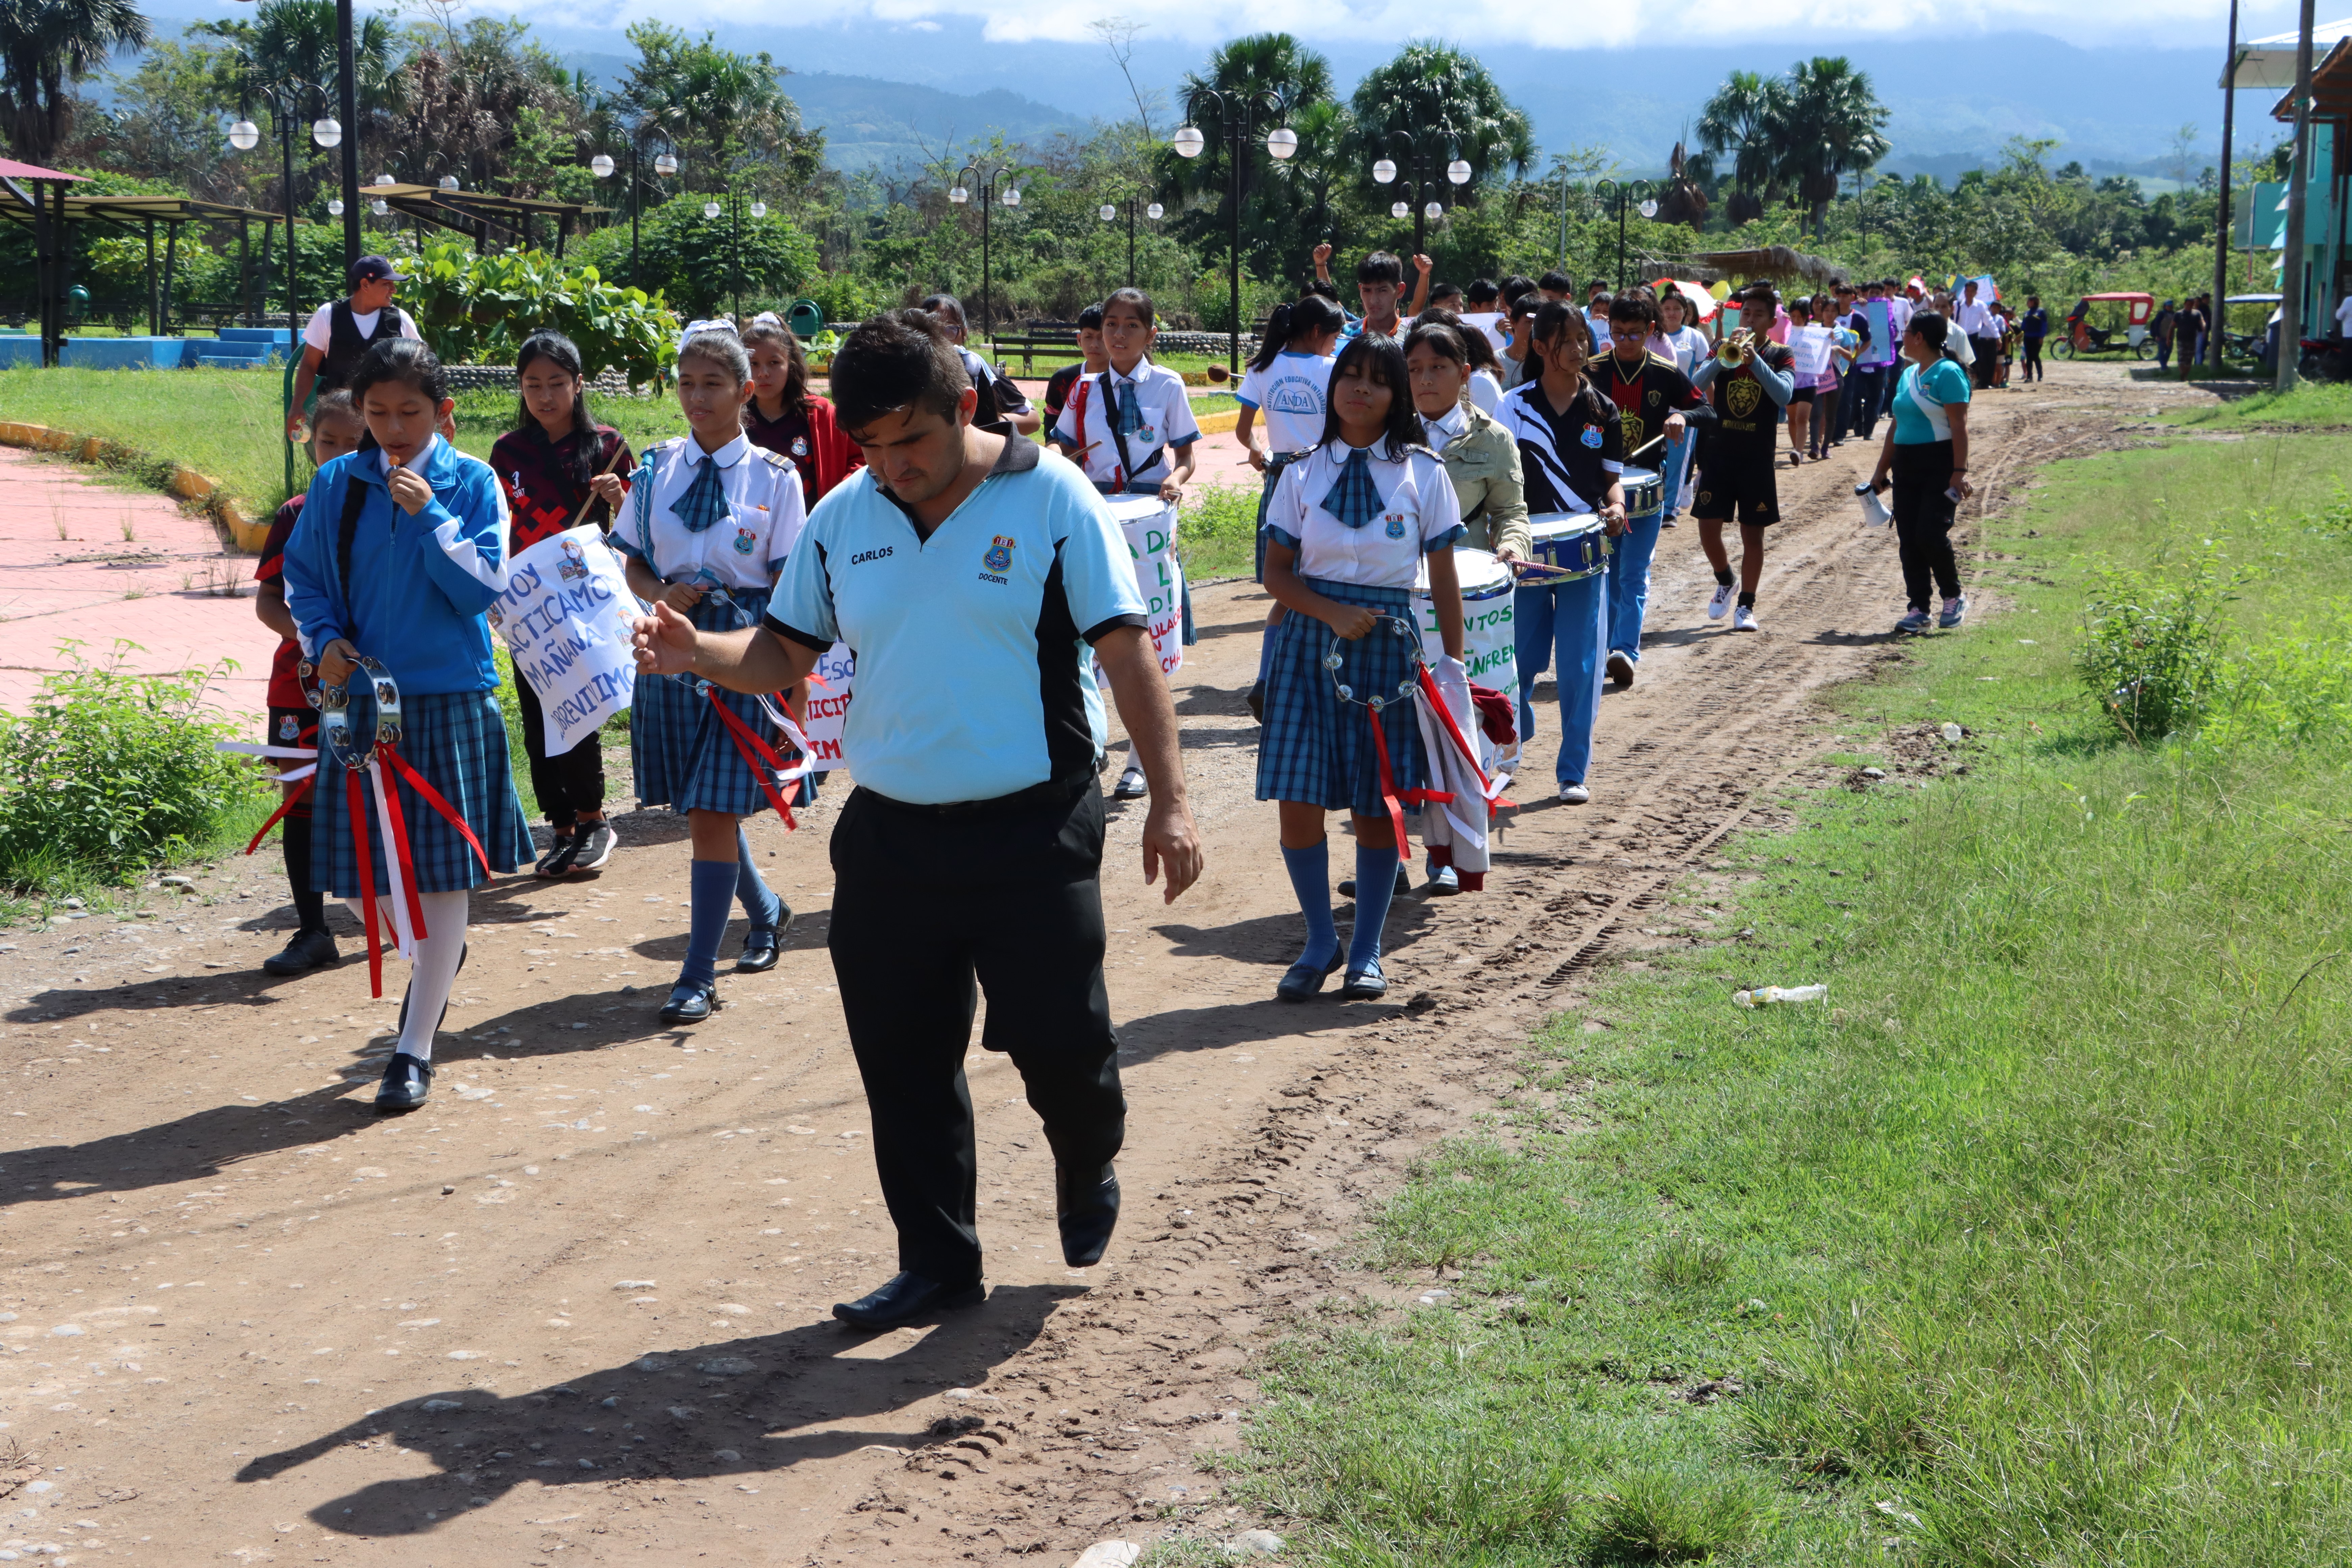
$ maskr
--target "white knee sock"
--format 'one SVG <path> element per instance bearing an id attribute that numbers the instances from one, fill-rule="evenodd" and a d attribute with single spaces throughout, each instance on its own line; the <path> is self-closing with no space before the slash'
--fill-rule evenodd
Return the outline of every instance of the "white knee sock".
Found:
<path id="1" fill-rule="evenodd" d="M 428 935 L 418 942 L 409 985 L 407 1023 L 394 1048 L 425 1062 L 431 1060 L 435 1031 L 451 994 L 464 948 L 469 909 L 469 894 L 460 891 L 419 894 L 419 901 Z M 379 931 L 390 933 L 389 900 L 379 898 Z M 345 899 L 355 918 L 362 918 L 360 900 Z"/>

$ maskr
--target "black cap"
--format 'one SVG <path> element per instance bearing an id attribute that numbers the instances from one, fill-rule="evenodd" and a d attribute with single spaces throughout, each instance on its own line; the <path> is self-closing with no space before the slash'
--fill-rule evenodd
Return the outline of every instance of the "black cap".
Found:
<path id="1" fill-rule="evenodd" d="M 371 255 L 360 258 L 352 264 L 349 276 L 352 284 L 368 281 L 404 281 L 404 277 L 385 257 Z"/>

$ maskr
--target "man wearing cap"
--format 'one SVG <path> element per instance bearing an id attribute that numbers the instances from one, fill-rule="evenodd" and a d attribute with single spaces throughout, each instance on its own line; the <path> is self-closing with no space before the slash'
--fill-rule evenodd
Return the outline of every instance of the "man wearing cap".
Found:
<path id="1" fill-rule="evenodd" d="M 351 293 L 346 300 L 320 306 L 304 329 L 302 360 L 297 371 L 287 426 L 289 438 L 299 435 L 314 395 L 343 386 L 369 348 L 377 341 L 422 338 L 412 318 L 392 302 L 403 276 L 382 256 L 364 256 L 354 262 L 350 269 Z"/>

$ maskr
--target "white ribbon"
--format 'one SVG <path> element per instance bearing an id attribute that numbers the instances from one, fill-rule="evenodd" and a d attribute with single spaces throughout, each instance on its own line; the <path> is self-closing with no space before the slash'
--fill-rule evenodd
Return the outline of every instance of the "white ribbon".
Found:
<path id="1" fill-rule="evenodd" d="M 278 772 L 272 775 L 272 782 L 282 784 L 295 783 L 311 777 L 317 771 L 317 748 L 285 747 L 238 742 L 216 742 L 215 752 L 248 755 L 260 758 L 309 761 L 310 765 Z"/>
<path id="2" fill-rule="evenodd" d="M 399 861 L 400 839 L 395 837 L 387 802 L 388 783 L 380 761 L 371 755 L 366 770 L 373 790 L 375 817 L 382 836 L 389 904 L 397 952 L 413 962 L 416 954 L 415 936 L 410 922 L 405 889 Z M 369 852 L 362 835 L 357 851 L 363 855 Z"/>

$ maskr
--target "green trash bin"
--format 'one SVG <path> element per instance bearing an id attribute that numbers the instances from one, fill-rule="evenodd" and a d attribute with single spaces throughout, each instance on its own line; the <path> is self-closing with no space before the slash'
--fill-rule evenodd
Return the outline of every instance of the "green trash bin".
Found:
<path id="1" fill-rule="evenodd" d="M 794 300 L 787 312 L 786 324 L 795 335 L 804 340 L 812 339 L 825 329 L 825 321 L 823 310 L 815 301 L 804 298 Z"/>

